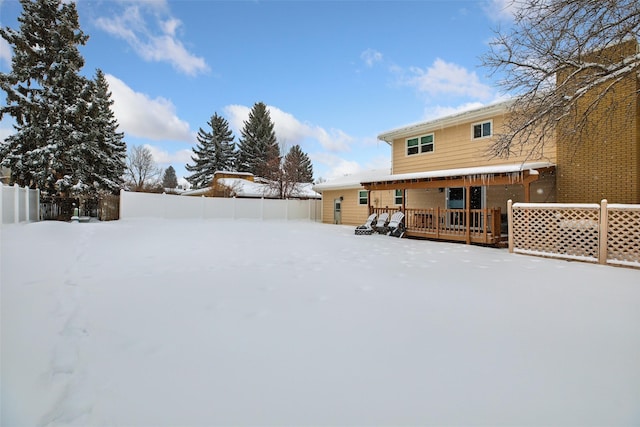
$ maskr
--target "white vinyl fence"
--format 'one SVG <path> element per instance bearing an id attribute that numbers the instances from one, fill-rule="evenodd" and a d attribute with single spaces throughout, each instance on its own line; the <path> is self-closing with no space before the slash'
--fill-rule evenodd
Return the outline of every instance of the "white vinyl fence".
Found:
<path id="1" fill-rule="evenodd" d="M 213 219 L 217 218 L 236 219 L 293 220 L 302 220 L 321 221 L 321 200 L 289 200 L 229 198 L 185 196 L 129 192 L 121 191 L 120 196 L 120 219 L 145 218 L 186 219 Z"/>
<path id="2" fill-rule="evenodd" d="M 39 221 L 40 194 L 38 189 L 30 189 L 27 187 L 22 188 L 17 185 L 12 186 L 0 185 L 0 206 L 1 224 L 5 224 L 36 221 Z"/>
<path id="3" fill-rule="evenodd" d="M 511 252 L 617 265 L 640 267 L 640 205 L 609 204 L 604 200 L 599 204 L 514 203 L 508 202 L 509 239 L 509 248 Z"/>

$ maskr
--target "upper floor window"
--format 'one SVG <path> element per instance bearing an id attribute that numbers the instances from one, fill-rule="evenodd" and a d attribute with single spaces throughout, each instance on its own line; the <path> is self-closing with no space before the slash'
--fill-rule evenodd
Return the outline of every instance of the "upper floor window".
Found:
<path id="1" fill-rule="evenodd" d="M 361 205 L 368 205 L 368 191 L 364 190 L 363 191 L 359 191 L 359 197 L 358 197 L 360 206 Z"/>
<path id="2" fill-rule="evenodd" d="M 411 155 L 415 154 L 433 152 L 434 150 L 434 134 L 429 134 L 422 136 L 418 137 L 409 139 L 406 140 L 407 151 L 407 155 Z"/>
<path id="3" fill-rule="evenodd" d="M 477 139 L 492 136 L 492 121 L 485 121 L 487 122 L 477 123 L 472 125 L 473 133 L 473 139 Z"/>

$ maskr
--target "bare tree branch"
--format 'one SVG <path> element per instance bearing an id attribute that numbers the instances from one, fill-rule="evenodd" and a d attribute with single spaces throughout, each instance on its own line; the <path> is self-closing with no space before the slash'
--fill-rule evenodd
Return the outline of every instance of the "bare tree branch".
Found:
<path id="1" fill-rule="evenodd" d="M 561 142 L 577 144 L 589 125 L 590 113 L 596 110 L 612 113 L 626 107 L 630 113 L 639 96 L 637 88 L 620 94 L 620 84 L 628 79 L 637 79 L 640 68 L 640 51 L 623 47 L 636 46 L 640 32 L 640 3 L 636 0 L 515 0 L 510 3 L 515 11 L 513 28 L 504 32 L 498 29 L 488 51 L 482 58 L 483 65 L 502 78 L 499 82 L 500 88 L 514 97 L 504 133 L 498 136 L 491 148 L 491 155 L 501 157 L 526 153 L 532 157 L 542 154 L 545 146 L 554 141 L 557 124 L 562 120 L 563 130 Z M 608 96 L 617 91 L 616 96 Z"/>

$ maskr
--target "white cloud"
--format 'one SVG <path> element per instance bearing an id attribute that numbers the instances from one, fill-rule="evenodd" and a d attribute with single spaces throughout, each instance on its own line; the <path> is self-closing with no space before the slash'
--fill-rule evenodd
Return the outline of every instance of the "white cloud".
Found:
<path id="1" fill-rule="evenodd" d="M 314 172 L 316 172 L 316 165 L 325 172 L 316 175 L 316 177 L 329 181 L 343 176 L 357 174 L 368 171 L 377 170 L 391 170 L 391 161 L 389 156 L 384 155 L 376 156 L 372 158 L 364 160 L 352 160 L 341 157 L 331 153 L 321 152 L 311 153 L 309 156 L 314 164 Z"/>
<path id="2" fill-rule="evenodd" d="M 372 67 L 376 62 L 378 62 L 382 61 L 383 55 L 379 52 L 373 49 L 369 48 L 370 49 L 367 49 L 361 53 L 360 57 L 365 63 L 368 67 Z"/>
<path id="3" fill-rule="evenodd" d="M 419 91 L 431 95 L 429 96 L 442 95 L 465 96 L 477 99 L 488 99 L 494 95 L 491 87 L 480 82 L 476 73 L 470 71 L 463 67 L 453 63 L 449 63 L 439 58 L 437 58 L 431 66 L 426 69 L 422 69 L 418 67 L 410 67 L 408 71 L 396 67 L 392 70 L 398 74 L 400 83 L 415 88 Z"/>
<path id="4" fill-rule="evenodd" d="M 112 109 L 120 126 L 120 130 L 137 137 L 155 140 L 173 140 L 191 143 L 195 141 L 194 135 L 190 130 L 190 124 L 176 116 L 175 106 L 167 99 L 160 97 L 152 99 L 145 94 L 136 92 L 115 76 L 108 74 L 106 76 L 114 103 Z"/>
<path id="5" fill-rule="evenodd" d="M 277 108 L 278 107 L 268 106 L 269 113 L 274 124 L 274 129 L 279 142 L 286 148 L 298 144 L 302 144 L 303 140 L 310 139 L 317 141 L 324 149 L 335 152 L 340 152 L 349 151 L 350 145 L 354 142 L 354 138 L 350 136 L 343 131 L 338 129 L 325 129 L 319 126 L 301 122 L 292 115 Z M 238 105 L 230 105 L 224 108 L 225 114 L 232 128 L 236 129 L 238 137 L 240 134 L 239 130 L 243 128 L 245 122 L 248 118 L 251 108 L 246 106 Z"/>
<path id="6" fill-rule="evenodd" d="M 210 69 L 204 59 L 189 52 L 177 36 L 178 29 L 182 25 L 181 21 L 171 16 L 165 18 L 161 17 L 168 12 L 168 5 L 164 2 L 140 2 L 126 7 L 122 14 L 114 17 L 102 17 L 97 19 L 95 23 L 100 28 L 110 34 L 126 41 L 140 57 L 147 61 L 164 62 L 169 63 L 180 72 L 191 76 L 206 72 Z M 149 17 L 148 19 L 154 19 L 158 29 L 150 29 L 147 23 L 147 17 L 145 13 L 148 8 L 153 8 L 153 18 Z"/>
<path id="7" fill-rule="evenodd" d="M 145 144 L 144 146 L 149 149 L 152 155 L 154 162 L 160 166 L 164 168 L 170 165 L 181 164 L 179 165 L 185 164 L 191 161 L 191 157 L 193 153 L 191 149 L 183 149 L 172 153 L 159 147 L 149 144 Z"/>
<path id="8" fill-rule="evenodd" d="M 7 41 L 5 39 L 0 37 L 0 63 L 4 63 L 8 66 L 12 65 L 11 64 L 12 55 L 12 51 L 11 47 Z"/>
<path id="9" fill-rule="evenodd" d="M 484 7 L 485 13 L 491 20 L 496 21 L 500 21 L 504 20 L 507 21 L 511 21 L 518 7 L 517 1 L 511 0 L 488 0 Z"/>

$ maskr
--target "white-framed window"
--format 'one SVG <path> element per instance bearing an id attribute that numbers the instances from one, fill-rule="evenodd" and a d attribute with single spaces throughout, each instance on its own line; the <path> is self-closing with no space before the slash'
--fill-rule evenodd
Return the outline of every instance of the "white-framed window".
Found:
<path id="1" fill-rule="evenodd" d="M 366 190 L 361 190 L 358 195 L 359 205 L 368 205 L 368 191 Z"/>
<path id="2" fill-rule="evenodd" d="M 402 205 L 403 203 L 403 190 L 397 189 L 395 190 L 394 203 L 397 205 Z"/>
<path id="3" fill-rule="evenodd" d="M 406 140 L 406 154 L 410 155 L 433 152 L 435 147 L 434 146 L 434 135 L 432 132 L 431 134 L 423 135 L 418 137 L 410 138 Z"/>
<path id="4" fill-rule="evenodd" d="M 492 135 L 492 128 L 493 128 L 491 120 L 483 122 L 477 123 L 472 124 L 472 138 L 477 139 L 489 137 Z"/>

